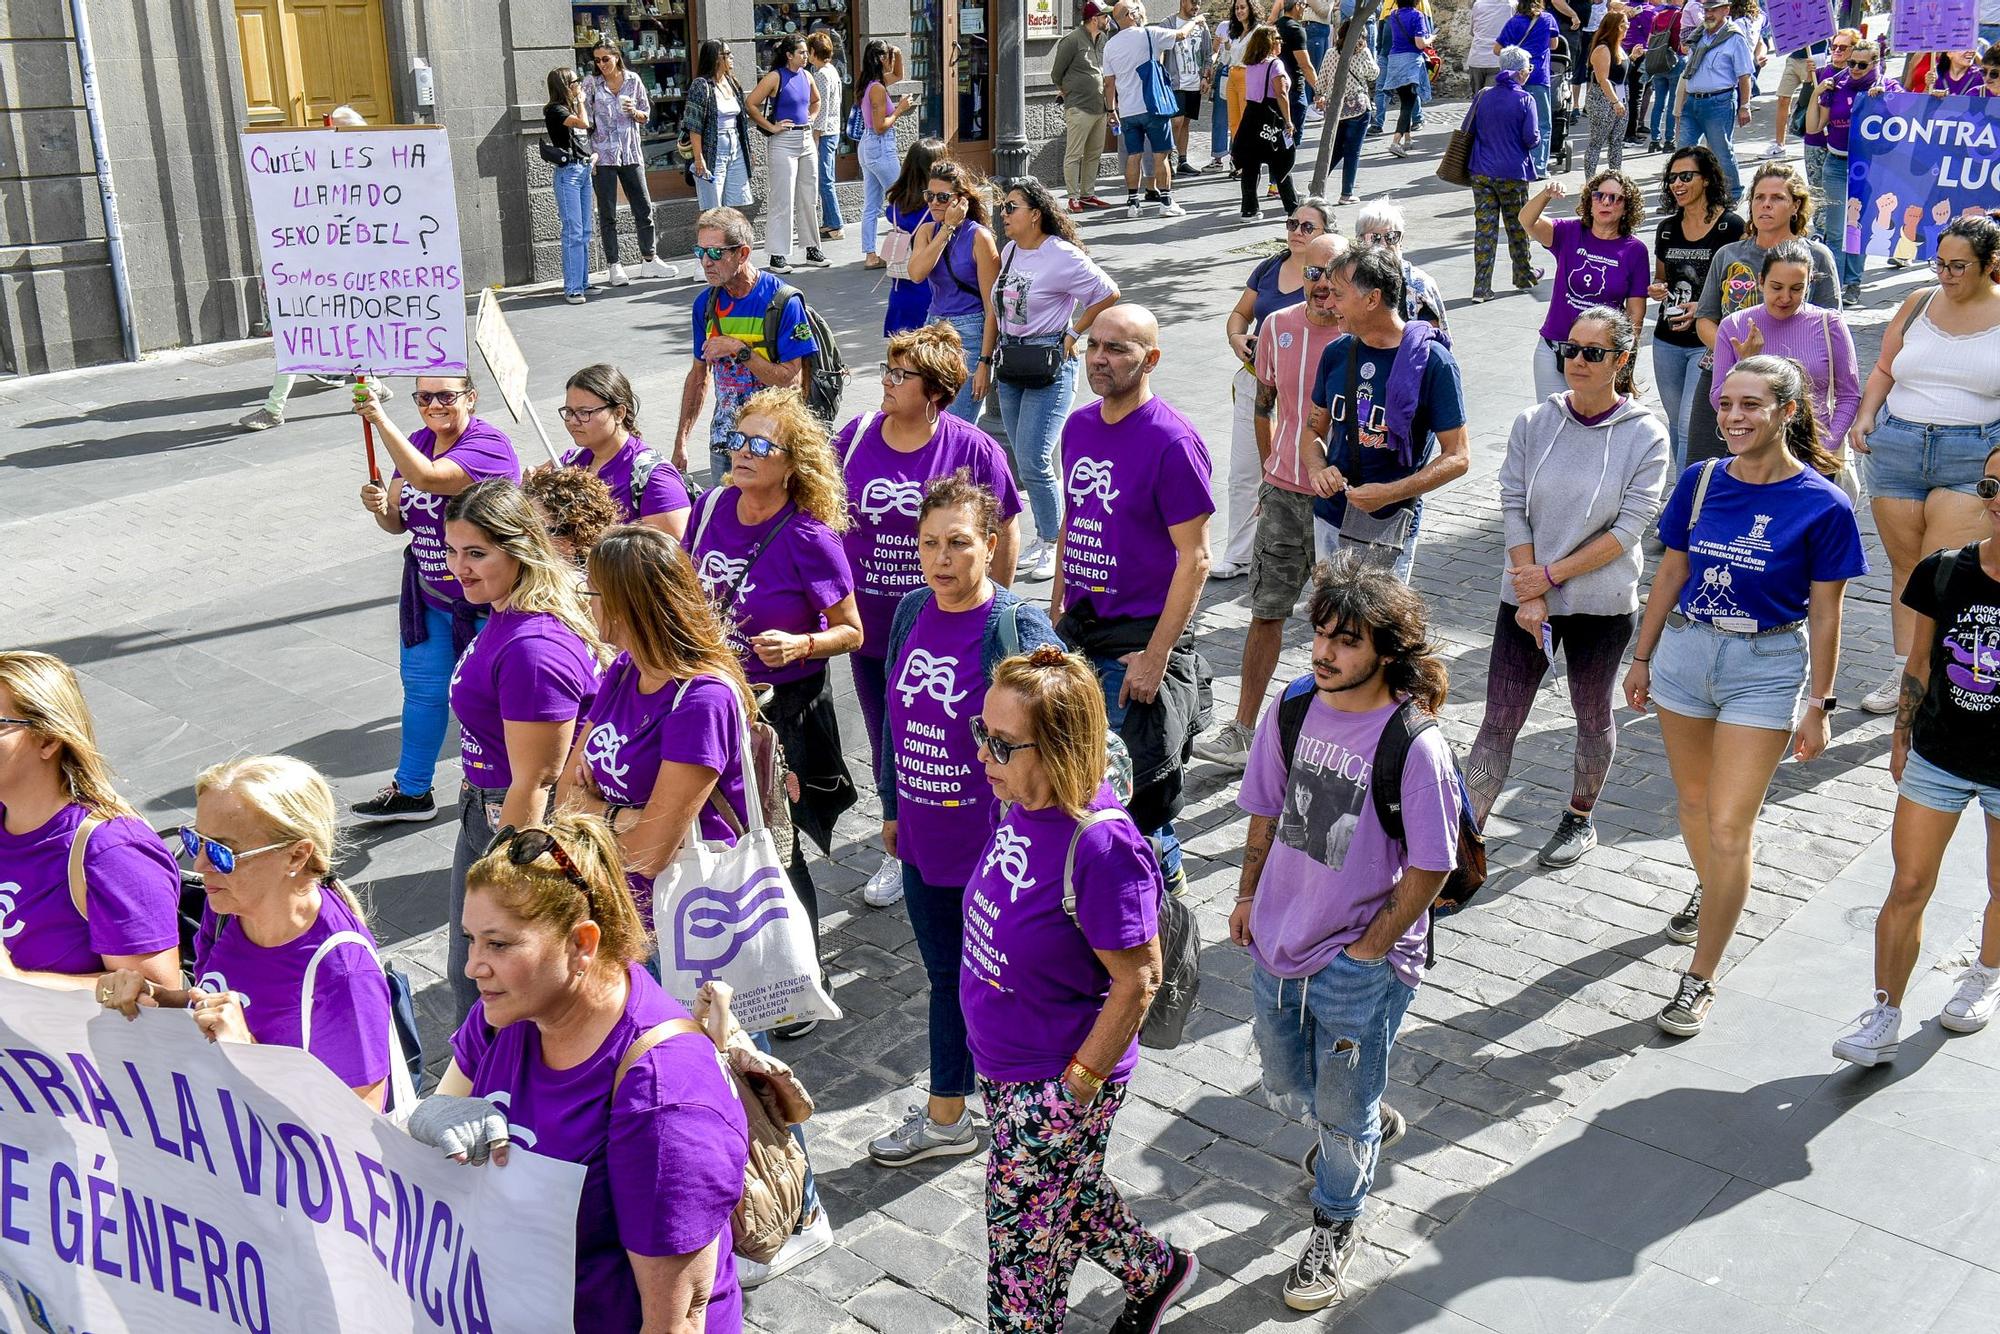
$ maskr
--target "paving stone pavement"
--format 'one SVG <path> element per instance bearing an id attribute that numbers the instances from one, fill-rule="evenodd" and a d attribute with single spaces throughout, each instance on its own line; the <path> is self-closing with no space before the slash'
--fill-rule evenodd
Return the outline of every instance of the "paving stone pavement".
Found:
<path id="1" fill-rule="evenodd" d="M 301 389 L 284 428 L 250 436 L 232 426 L 265 392 L 268 347 L 247 343 L 32 381 L 0 381 L 0 643 L 48 648 L 81 668 L 102 738 L 135 801 L 161 826 L 190 809 L 195 769 L 228 755 L 283 749 L 319 764 L 346 802 L 372 793 L 394 762 L 399 705 L 394 612 L 400 543 L 377 532 L 356 503 L 361 456 L 341 393 Z M 1657 725 L 1623 712 L 1620 757 L 1597 816 L 1603 843 L 1571 870 L 1543 872 L 1532 858 L 1567 797 L 1570 722 L 1560 684 L 1542 694 L 1490 829 L 1495 875 L 1482 906 L 1439 929 L 1437 965 L 1415 999 L 1391 1064 L 1392 1098 L 1412 1127 L 1380 1172 L 1352 1280 L 1375 1288 L 1656 1040 L 1650 1020 L 1687 956 L 1660 935 L 1661 920 L 1691 889 Z M 820 1103 L 807 1135 L 839 1247 L 750 1297 L 750 1324 L 769 1331 L 962 1329 L 984 1325 L 980 1159 L 889 1172 L 868 1164 L 863 1145 L 915 1100 L 927 1061 L 922 973 L 904 914 L 863 907 L 858 890 L 880 855 L 871 803 L 844 820 L 833 860 L 814 867 L 824 906 L 824 952 L 847 1018 L 788 1048 Z M 1309 1213 L 1297 1161 L 1309 1135 L 1263 1105 L 1249 1034 L 1249 958 L 1226 942 L 1245 829 L 1227 775 L 1197 764 L 1183 818 L 1191 892 L 1204 938 L 1202 1008 L 1183 1049 L 1145 1055 L 1116 1128 L 1109 1166 L 1145 1220 L 1199 1250 L 1205 1278 L 1173 1329 L 1246 1332 L 1292 1322 L 1276 1290 Z M 1414 581 L 1430 601 L 1453 678 L 1444 731 L 1463 748 L 1476 728 L 1501 558 L 1496 473 L 1509 424 L 1530 399 L 1529 348 L 1546 290 L 1452 311 L 1473 428 L 1471 474 L 1428 504 Z M 1252 261 L 1276 243 L 1275 222 L 1239 222 L 1234 183 L 1212 180 L 1176 189 L 1191 215 L 1175 222 L 1091 219 L 1084 235 L 1125 292 L 1160 315 L 1164 360 L 1154 388 L 1193 417 L 1220 459 L 1227 451 L 1230 373 L 1221 320 Z M 1782 765 L 1758 833 L 1756 887 L 1729 960 L 1739 962 L 1879 838 L 1892 807 L 1886 722 L 1847 709 L 1835 717 L 1833 747 L 1812 765 Z M 573 367 L 604 358 L 633 371 L 654 442 L 666 440 L 688 354 L 688 281 L 608 291 L 576 310 L 541 292 L 503 298 L 546 408 Z M 446 822 L 356 833 L 343 871 L 370 892 L 378 934 L 418 981 L 430 1052 L 443 1053 L 445 885 L 454 830 Z M 1369 145 L 1364 191 L 1392 194 L 1410 214 L 1406 250 L 1454 297 L 1470 290 L 1470 201 L 1429 174 L 1456 112 L 1438 107 L 1408 163 Z M 881 299 L 850 241 L 828 246 L 841 267 L 797 278 L 840 330 L 851 365 L 875 363 Z M 1890 673 L 1885 562 L 1850 587 L 1841 692 L 1851 700 Z M 1233 706 L 1248 590 L 1242 580 L 1210 584 L 1196 625 L 1218 677 L 1218 718 Z M 1108 1278 L 1085 1265 L 1076 1278 L 1073 1329 L 1106 1328 L 1121 1302 Z M 1866 365 L 1909 274 L 1871 274 L 1871 300 L 1854 318 Z M 865 747 L 845 670 L 837 669 L 849 763 L 866 771 Z M 1280 673 L 1305 671 L 1305 628 L 1292 624 Z M 532 464 L 540 447 L 489 398 L 490 410 Z M 1375 1305 L 1368 1328 L 1395 1328 L 1392 1307 Z M 1654 179 L 1662 160 L 1640 155 L 1627 168 Z"/>

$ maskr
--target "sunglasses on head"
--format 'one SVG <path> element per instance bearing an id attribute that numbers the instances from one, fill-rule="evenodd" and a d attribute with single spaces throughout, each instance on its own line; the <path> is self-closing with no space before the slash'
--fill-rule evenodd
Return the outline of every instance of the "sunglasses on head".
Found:
<path id="1" fill-rule="evenodd" d="M 1990 500 L 2000 496 L 2000 479 L 1992 476 L 1984 476 L 1975 483 L 1975 495 L 1984 500 Z"/>
<path id="2" fill-rule="evenodd" d="M 738 247 L 732 246 L 710 246 L 695 245 L 692 251 L 698 260 L 709 262 L 720 262 Z"/>
<path id="3" fill-rule="evenodd" d="M 1700 172 L 1693 170 L 1680 170 L 1666 173 L 1665 179 L 1670 184 L 1685 184 L 1692 183 L 1699 179 Z"/>
<path id="4" fill-rule="evenodd" d="M 1556 344 L 1553 350 L 1559 361 L 1567 361 L 1581 356 L 1589 364 L 1596 365 L 1617 354 L 1617 349 L 1605 347 L 1584 345 L 1568 340 Z"/>
<path id="5" fill-rule="evenodd" d="M 1320 224 L 1316 221 L 1309 219 L 1295 219 L 1287 218 L 1284 225 L 1287 231 L 1306 235 L 1310 235 L 1320 230 Z"/>
<path id="6" fill-rule="evenodd" d="M 419 390 L 412 394 L 413 399 L 419 407 L 430 406 L 450 406 L 470 391 L 463 390 L 426 391 Z"/>
<path id="7" fill-rule="evenodd" d="M 744 452 L 757 459 L 765 459 L 772 455 L 791 452 L 786 446 L 762 436 L 747 435 L 739 431 L 732 431 L 725 438 L 725 448 L 730 454 Z"/>
<path id="8" fill-rule="evenodd" d="M 518 828 L 508 825 L 495 834 L 486 851 L 489 856 L 505 847 L 508 862 L 517 867 L 528 867 L 545 855 L 550 856 L 566 879 L 589 899 L 589 886 L 551 831 L 538 827 Z"/>
<path id="9" fill-rule="evenodd" d="M 225 875 L 233 873 L 239 860 L 291 845 L 291 840 L 275 842 L 257 848 L 238 851 L 200 833 L 193 827 L 183 826 L 177 830 L 185 855 L 191 860 L 204 854 L 215 870 Z"/>
<path id="10" fill-rule="evenodd" d="M 977 746 L 991 755 L 995 764 L 1006 766 L 1017 751 L 1038 748 L 1035 742 L 1010 742 L 994 736 L 988 729 L 982 717 L 976 716 L 971 721 L 971 730 Z"/>

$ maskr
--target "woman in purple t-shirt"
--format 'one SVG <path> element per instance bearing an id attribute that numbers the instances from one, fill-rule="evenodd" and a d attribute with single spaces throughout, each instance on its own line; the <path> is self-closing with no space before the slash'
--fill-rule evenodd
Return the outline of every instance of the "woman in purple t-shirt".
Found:
<path id="1" fill-rule="evenodd" d="M 108 970 L 130 969 L 162 985 L 179 985 L 178 869 L 164 844 L 112 787 L 109 766 L 97 746 L 90 714 L 73 670 L 52 655 L 30 651 L 0 651 L 0 977 L 60 988 L 87 988 Z"/>
<path id="2" fill-rule="evenodd" d="M 926 194 L 928 218 L 915 229 L 909 265 L 911 280 L 928 282 L 930 291 L 929 320 L 946 324 L 958 332 L 964 375 L 946 410 L 968 422 L 977 422 L 980 406 L 971 389 L 982 339 L 988 300 L 998 278 L 1001 260 L 984 199 L 988 184 L 967 166 L 942 158 L 931 165 Z"/>
<path id="3" fill-rule="evenodd" d="M 460 1161 L 504 1167 L 512 1143 L 586 1169 L 576 1223 L 575 1329 L 608 1334 L 693 1327 L 709 1334 L 741 1334 L 743 1309 L 729 1219 L 742 1195 L 749 1142 L 744 1112 L 709 1038 L 642 967 L 649 941 L 625 886 L 618 849 L 601 819 L 568 815 L 500 837 L 468 871 L 468 895 L 451 929 L 471 937 L 470 966 L 480 998 L 452 1040 L 453 1059 L 434 1092 L 411 1115 L 409 1133 Z"/>
<path id="4" fill-rule="evenodd" d="M 616 366 L 600 363 L 580 369 L 567 380 L 565 406 L 558 412 L 577 447 L 563 457 L 563 466 L 581 469 L 603 479 L 624 522 L 645 524 L 679 539 L 685 531 L 690 501 L 683 477 L 666 457 L 648 447 L 637 434 L 638 398 L 627 377 Z"/>
<path id="5" fill-rule="evenodd" d="M 1119 1279 L 1128 1295 L 1121 1327 L 1155 1329 L 1161 1312 L 1190 1286 L 1198 1270 L 1195 1257 L 1142 1228 L 1103 1169 L 1110 1131 L 1138 1058 L 1137 1034 L 1161 968 L 1157 913 L 1164 880 L 1149 844 L 1103 783 L 1108 731 L 1101 689 L 1087 660 L 1048 646 L 1000 662 L 973 728 L 985 779 L 1007 810 L 971 871 L 963 896 L 964 942 L 959 995 L 973 1062 L 982 1084 L 992 1132 L 986 1192 L 989 1257 L 988 1307 L 994 1329 L 1035 1330 L 1060 1327 L 1075 1260 L 1086 1254 Z M 1049 1237 L 1066 1237 L 1072 1242 L 1050 1255 Z"/>
<path id="6" fill-rule="evenodd" d="M 392 782 L 373 798 L 354 805 L 353 815 L 364 822 L 427 821 L 437 813 L 432 791 L 435 768 L 450 722 L 448 690 L 452 667 L 485 620 L 485 612 L 467 600 L 445 564 L 443 517 L 445 502 L 479 481 L 496 478 L 519 482 L 522 470 L 507 436 L 474 414 L 477 396 L 467 376 L 419 376 L 413 397 L 425 425 L 405 438 L 372 393 L 360 391 L 354 410 L 384 444 L 394 468 L 387 486 L 371 480 L 360 489 L 361 502 L 384 533 L 409 535 L 399 602 L 400 672 L 404 695 L 399 762 Z"/>
<path id="7" fill-rule="evenodd" d="M 134 970 L 116 970 L 99 986 L 100 1003 L 133 1019 L 141 1006 L 192 1010 L 194 1022 L 210 1040 L 298 1047 L 311 1053 L 375 1110 L 409 1111 L 414 1100 L 405 1066 L 393 1102 L 388 1095 L 400 1052 L 393 1045 L 389 986 L 359 902 L 332 874 L 338 810 L 326 780 L 310 766 L 290 756 L 244 758 L 213 766 L 198 776 L 195 823 L 179 832 L 191 864 L 202 872 L 208 902 L 195 946 L 194 990 L 162 985 Z"/>
<path id="8" fill-rule="evenodd" d="M 461 658 L 451 676 L 451 708 L 460 725 L 464 776 L 460 804 L 461 826 L 453 858 L 451 920 L 456 920 L 463 899 L 466 867 L 484 852 L 496 829 L 532 825 L 546 813 L 566 756 L 582 700 L 594 691 L 605 652 L 579 592 L 572 567 L 554 549 L 541 522 L 519 489 L 509 482 L 483 482 L 454 498 L 445 514 L 447 560 L 470 602 L 491 608 L 491 619 Z M 461 1017 L 474 1001 L 474 988 L 464 972 L 466 942 L 458 932 L 448 932 L 448 975 Z"/>
<path id="9" fill-rule="evenodd" d="M 1542 217 L 1548 204 L 1567 193 L 1560 182 L 1552 180 L 1523 207 L 1519 221 L 1533 239 L 1553 252 L 1557 261 L 1551 297 L 1532 362 L 1537 400 L 1564 392 L 1566 383 L 1553 348 L 1567 337 L 1574 320 L 1584 309 L 1601 304 L 1622 309 L 1635 328 L 1643 326 L 1650 285 L 1650 267 L 1646 243 L 1634 234 L 1645 212 L 1637 183 L 1621 171 L 1608 168 L 1591 176 L 1578 200 L 1575 217 L 1549 222 Z"/>

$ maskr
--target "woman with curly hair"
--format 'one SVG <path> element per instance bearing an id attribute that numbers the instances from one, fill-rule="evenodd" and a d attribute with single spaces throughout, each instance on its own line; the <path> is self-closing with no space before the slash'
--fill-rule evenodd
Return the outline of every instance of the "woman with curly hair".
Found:
<path id="1" fill-rule="evenodd" d="M 601 477 L 579 468 L 542 468 L 528 474 L 521 487 L 543 522 L 557 553 L 572 564 L 581 577 L 590 551 L 607 530 L 623 522 L 611 492 Z"/>
<path id="2" fill-rule="evenodd" d="M 1548 204 L 1567 194 L 1561 183 L 1552 179 L 1521 211 L 1520 222 L 1531 238 L 1553 252 L 1557 262 L 1552 295 L 1534 355 L 1533 367 L 1536 395 L 1541 400 L 1564 391 L 1565 381 L 1554 348 L 1568 338 L 1571 326 L 1584 309 L 1601 304 L 1623 310 L 1636 329 L 1643 323 L 1651 274 L 1646 245 L 1634 235 L 1645 213 L 1637 184 L 1620 170 L 1606 169 L 1591 175 L 1577 204 L 1575 217 L 1549 222 L 1542 217 Z"/>

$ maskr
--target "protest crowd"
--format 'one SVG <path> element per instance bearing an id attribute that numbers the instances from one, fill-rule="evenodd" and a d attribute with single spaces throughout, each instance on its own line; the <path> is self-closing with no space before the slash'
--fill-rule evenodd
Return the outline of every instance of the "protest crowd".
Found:
<path id="1" fill-rule="evenodd" d="M 1691 1042 L 1729 998 L 1723 956 L 1753 895 L 1751 846 L 1777 766 L 1821 756 L 1839 707 L 1894 715 L 1895 861 L 1854 1023 L 1827 1038 L 1840 1061 L 1884 1065 L 1922 1016 L 1901 1010 L 1946 844 L 1968 804 L 2000 832 L 2000 740 L 1990 711 L 2000 591 L 2000 219 L 1847 193 L 1861 117 L 1885 93 L 2000 94 L 2000 27 L 1969 51 L 1891 52 L 1866 14 L 1787 55 L 1753 0 L 1474 0 L 1469 50 L 1444 52 L 1427 3 L 1181 2 L 1172 16 L 1089 0 L 1055 60 L 1071 140 L 1062 183 L 986 180 L 934 139 L 896 155 L 898 49 L 870 42 L 853 95 L 866 188 L 861 262 L 886 270 L 881 353 L 836 341 L 804 278 L 842 231 L 815 168 L 842 96 L 810 39 L 781 41 L 771 69 L 739 83 L 723 42 L 703 45 L 687 114 L 702 205 L 688 287 L 663 294 L 692 349 L 678 405 L 641 404 L 619 365 L 579 365 L 563 384 L 561 462 L 529 464 L 463 373 L 351 385 L 387 469 L 357 499 L 404 561 L 398 598 L 402 725 L 380 792 L 342 812 L 325 777 L 295 757 L 215 754 L 196 774 L 187 822 L 157 834 L 120 794 L 72 667 L 29 648 L 0 653 L 0 978 L 91 995 L 107 1010 L 185 1009 L 210 1042 L 302 1048 L 405 1134 L 475 1171 L 501 1171 L 515 1147 L 582 1166 L 574 1305 L 577 1330 L 741 1330 L 745 1293 L 835 1245 L 808 1154 L 811 1095 L 782 1057 L 789 1043 L 842 1040 L 840 997 L 821 960 L 815 865 L 873 790 L 882 858 L 858 898 L 906 919 L 927 987 L 928 1071 L 918 1103 L 866 1144 L 876 1170 L 984 1154 L 990 1328 L 1060 1331 L 1076 1262 L 1087 1257 L 1124 1287 L 1117 1334 L 1161 1329 L 1202 1269 L 1106 1173 L 1111 1131 L 1139 1063 L 1186 1041 L 1203 951 L 1248 950 L 1264 1099 L 1312 1132 L 1303 1238 L 1269 1296 L 1301 1312 L 1342 1302 L 1376 1168 L 1409 1126 L 1384 1098 L 1400 1026 L 1458 911 L 1480 912 L 1488 824 L 1542 683 L 1560 669 L 1573 715 L 1568 802 L 1538 835 L 1540 866 L 1573 867 L 1599 843 L 1592 809 L 1618 778 L 1619 709 L 1658 720 L 1694 890 L 1656 929 L 1690 951 L 1655 1023 Z M 1213 322 L 1235 383 L 1226 439 L 1179 410 L 1156 314 L 1121 293 L 1119 265 L 1088 244 L 1107 125 L 1123 144 L 1124 217 L 1183 218 L 1175 184 L 1205 172 L 1239 179 L 1244 228 L 1277 197 L 1284 233 Z M 1465 486 L 1474 416 L 1446 308 L 1489 300 L 1503 231 L 1510 289 L 1547 292 L 1547 318 L 1511 356 L 1537 397 L 1507 431 L 1496 496 L 1506 552 L 1484 650 L 1449 670 L 1419 591 L 1427 517 Z M 435 820 L 453 800 L 449 1050 L 418 1053 L 405 981 L 381 960 L 365 897 L 336 873 L 353 826 Z M 546 119 L 565 234 L 564 299 L 586 304 L 590 182 L 616 287 L 616 191 L 642 217 L 636 277 L 665 279 L 636 168 L 620 167 L 616 52 L 590 80 L 552 71 Z M 1426 219 L 1364 191 L 1368 143 L 1405 158 L 1448 73 L 1475 92 L 1458 148 L 1476 226 L 1474 289 L 1450 293 L 1410 259 Z M 1177 822 L 1195 766 L 1240 774 L 1241 877 L 1223 933 L 1196 927 Z M 1887 561 L 1897 670 L 1888 680 L 1837 680 L 1848 583 Z M 1244 580 L 1250 617 L 1233 717 L 1215 711 L 1196 603 L 1221 580 Z M 1848 324 L 1873 256 L 1887 269 L 1931 263 L 1865 365 Z M 1975 1033 L 2000 1009 L 2000 908 L 1988 908 L 1978 951 L 1937 1023 Z M 1780 63 L 1775 144 L 1762 160 L 1737 152 L 1766 61 Z M 1483 719 L 1461 755 L 1436 721 L 1483 669 Z M 1337 201 L 1299 189 L 1310 126 L 1332 139 Z M 845 763 L 834 692 L 852 684 L 872 769 Z M 1310 639 L 1310 673 L 1279 676 L 1286 637 Z M 278 389 L 244 426 L 283 425 Z M 767 136 L 765 179 L 753 180 L 750 128 Z"/>

